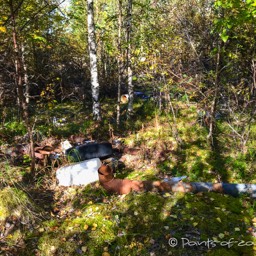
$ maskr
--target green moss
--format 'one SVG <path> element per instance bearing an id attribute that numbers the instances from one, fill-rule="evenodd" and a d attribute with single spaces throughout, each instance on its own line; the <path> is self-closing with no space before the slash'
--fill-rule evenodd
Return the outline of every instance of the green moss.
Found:
<path id="1" fill-rule="evenodd" d="M 60 189 L 54 190 L 54 202 L 44 202 L 49 204 L 49 212 L 43 216 L 49 220 L 40 220 L 40 224 L 33 224 L 29 231 L 24 228 L 11 233 L 7 240 L 9 246 L 13 246 L 23 237 L 29 252 L 23 255 L 32 255 L 36 253 L 42 255 L 84 255 L 101 256 L 103 252 L 108 251 L 110 255 L 164 255 L 198 255 L 198 251 L 203 255 L 254 255 L 253 248 L 234 245 L 230 248 L 218 246 L 211 248 L 204 246 L 183 248 L 180 244 L 176 247 L 169 247 L 168 240 L 175 237 L 180 242 L 183 237 L 196 241 L 218 240 L 219 242 L 228 240 L 232 238 L 238 241 L 255 241 L 250 232 L 254 224 L 255 208 L 255 202 L 246 196 L 235 198 L 225 195 L 210 193 L 189 194 L 177 193 L 132 193 L 124 197 L 109 194 L 97 183 L 91 186 Z M 126 178 L 140 180 L 153 180 L 160 179 L 165 175 L 177 176 L 188 175 L 188 181 L 199 181 L 214 182 L 218 179 L 236 182 L 245 181 L 250 182 L 254 178 L 255 160 L 254 140 L 249 142 L 247 152 L 241 153 L 235 141 L 230 138 L 228 126 L 223 122 L 218 122 L 218 128 L 215 132 L 217 145 L 214 151 L 206 140 L 208 129 L 197 122 L 197 109 L 194 104 L 190 107 L 182 102 L 175 102 L 173 106 L 176 112 L 177 132 L 183 143 L 178 143 L 174 135 L 174 121 L 172 113 L 160 113 L 151 102 L 145 102 L 137 101 L 135 107 L 136 115 L 129 121 L 123 121 L 118 131 L 123 135 L 126 146 L 142 148 L 141 157 L 133 163 L 135 167 L 127 166 L 115 174 L 119 178 Z M 91 118 L 81 120 L 78 115 L 90 116 L 78 106 L 64 105 L 55 107 L 43 117 L 46 124 L 49 123 L 48 116 L 61 115 L 67 115 L 70 122 L 68 126 L 57 128 L 52 127 L 50 134 L 68 135 L 77 132 L 97 136 L 101 139 L 108 136 L 109 118 L 113 116 L 114 111 L 114 104 L 107 100 L 109 106 L 103 105 L 104 115 L 101 125 L 97 127 Z M 29 216 L 34 206 L 24 192 L 10 188 L 6 188 L 0 191 L 0 215 L 2 222 L 12 216 Z M 144 152 L 149 153 L 149 159 L 144 158 Z M 72 117 L 68 115 L 70 111 L 76 114 Z M 6 180 L 6 175 L 1 175 L 1 180 Z M 49 127 L 44 125 L 45 131 L 49 131 Z M 161 160 L 157 159 L 159 155 L 164 156 Z M 56 205 L 59 211 L 54 211 Z"/>
<path id="2" fill-rule="evenodd" d="M 235 251 L 232 249 L 228 248 L 228 249 L 221 248 L 219 249 L 212 249 L 209 253 L 208 251 L 207 256 L 239 256 L 240 254 L 240 253 Z"/>
<path id="3" fill-rule="evenodd" d="M 32 210 L 36 210 L 36 208 L 32 201 L 29 198 L 26 193 L 25 193 L 21 190 L 16 188 L 6 187 L 1 190 L 0 191 L 0 221 L 5 221 L 8 217 L 13 216 L 23 219 L 30 218 L 32 218 L 33 220 L 34 216 Z"/>

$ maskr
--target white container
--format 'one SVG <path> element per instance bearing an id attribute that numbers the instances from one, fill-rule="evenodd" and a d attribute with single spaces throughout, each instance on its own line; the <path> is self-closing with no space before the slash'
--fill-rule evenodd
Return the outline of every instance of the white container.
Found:
<path id="1" fill-rule="evenodd" d="M 99 180 L 98 171 L 99 168 L 102 164 L 99 158 L 95 158 L 88 160 L 77 163 L 62 167 L 56 171 L 56 175 L 58 182 L 59 186 L 63 186 L 82 185 L 87 185 L 91 183 L 95 182 Z"/>

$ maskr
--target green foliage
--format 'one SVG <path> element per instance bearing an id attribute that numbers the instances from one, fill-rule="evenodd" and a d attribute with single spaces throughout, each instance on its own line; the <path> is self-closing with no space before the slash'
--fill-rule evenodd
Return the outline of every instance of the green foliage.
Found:
<path id="1" fill-rule="evenodd" d="M 20 255 L 31 255 L 35 249 L 42 255 L 100 255 L 130 255 L 147 255 L 151 252 L 157 255 L 167 255 L 170 250 L 176 255 L 187 253 L 191 251 L 191 247 L 184 247 L 180 245 L 174 248 L 170 247 L 168 242 L 171 237 L 177 238 L 181 244 L 181 238 L 194 234 L 191 240 L 196 241 L 228 241 L 232 238 L 237 241 L 254 241 L 250 231 L 254 222 L 255 203 L 247 197 L 234 198 L 230 196 L 210 193 L 196 194 L 175 194 L 167 193 L 159 194 L 152 192 L 135 194 L 131 193 L 125 197 L 109 195 L 97 184 L 84 187 L 71 187 L 64 190 L 56 188 L 51 198 L 44 199 L 48 192 L 45 186 L 46 182 L 50 183 L 55 170 L 50 174 L 48 170 L 34 188 L 39 191 L 40 196 L 39 204 L 49 208 L 47 214 L 40 210 L 48 218 L 39 221 L 31 227 L 24 227 L 11 233 L 6 242 L 9 248 L 21 239 L 25 240 L 26 250 L 20 252 Z M 219 141 L 220 152 L 213 152 L 206 139 L 207 131 L 206 127 L 197 122 L 198 109 L 196 104 L 179 101 L 172 102 L 176 113 L 177 131 L 184 144 L 178 145 L 174 137 L 172 113 L 160 112 L 151 101 L 146 102 L 138 100 L 135 105 L 136 119 L 127 122 L 128 126 L 122 129 L 129 129 L 133 126 L 133 132 L 125 135 L 124 142 L 130 147 L 139 147 L 141 151 L 127 160 L 125 168 L 116 172 L 116 178 L 126 178 L 138 180 L 152 180 L 161 179 L 166 175 L 171 176 L 188 175 L 187 181 L 203 181 L 216 182 L 216 176 L 224 177 L 225 172 L 229 172 L 226 176 L 230 182 L 250 182 L 250 167 L 254 160 L 255 152 L 251 146 L 246 153 L 237 152 L 234 140 L 227 144 L 229 131 L 224 120 L 218 122 L 223 139 Z M 3 222 L 14 214 L 25 216 L 32 219 L 31 210 L 37 208 L 23 191 L 7 187 L 2 189 L 2 196 L 0 196 L 0 209 L 4 214 Z M 108 119 L 114 115 L 111 110 L 105 112 L 102 127 L 96 126 L 92 120 L 73 117 L 70 121 L 74 127 L 95 133 L 102 139 L 108 128 Z M 253 253 L 253 247 L 240 247 L 235 244 L 232 248 L 218 247 L 209 249 L 205 246 L 195 247 L 207 255 L 215 255 L 228 253 L 236 255 Z M 72 109 L 79 116 L 87 116 L 78 105 L 62 104 L 54 107 L 49 113 L 67 116 Z M 20 183 L 23 178 L 10 182 L 6 180 L 8 174 L 12 177 L 16 175 L 13 169 L 7 169 L 0 178 L 2 183 L 9 184 Z M 72 131 L 71 127 L 67 125 L 67 133 Z M 57 127 L 60 134 L 63 127 Z"/>
<path id="2" fill-rule="evenodd" d="M 26 133 L 26 128 L 24 123 L 19 121 L 10 121 L 5 123 L 3 128 L 1 129 L 3 129 L 3 133 L 6 133 L 8 136 L 23 135 Z"/>
<path id="3" fill-rule="evenodd" d="M 117 1 L 95 0 L 95 19 L 101 90 L 103 121 L 95 124 L 88 112 L 91 102 L 90 90 L 86 16 L 86 1 L 72 0 L 70 10 L 60 11 L 55 0 L 45 1 L 25 0 L 12 1 L 16 10 L 16 25 L 19 46 L 24 46 L 24 63 L 27 67 L 31 96 L 30 106 L 34 128 L 47 136 L 57 136 L 62 139 L 77 134 L 102 141 L 110 139 L 110 131 L 117 137 L 123 139 L 126 146 L 140 148 L 139 154 L 129 156 L 124 170 L 118 170 L 116 177 L 147 180 L 160 179 L 165 176 L 188 175 L 188 181 L 222 181 L 236 183 L 255 183 L 256 128 L 252 114 L 255 110 L 255 23 L 256 6 L 254 0 L 180 1 L 154 1 L 144 0 L 134 2 L 132 22 L 132 56 L 133 82 L 136 89 L 155 94 L 154 99 L 146 101 L 135 100 L 134 109 L 135 113 L 131 120 L 126 119 L 126 106 L 122 107 L 121 125 L 117 128 L 115 123 L 116 85 L 118 80 L 117 59 L 122 59 L 124 77 L 126 64 L 125 53 L 127 46 L 125 35 L 127 23 L 125 0 L 122 5 L 123 21 L 121 36 L 121 53 L 118 47 L 118 14 Z M 19 248 L 13 255 L 79 255 L 165 255 L 169 254 L 182 255 L 191 253 L 191 248 L 170 248 L 167 241 L 171 237 L 191 237 L 200 241 L 207 239 L 225 240 L 231 238 L 248 241 L 254 240 L 255 204 L 248 197 L 234 198 L 228 196 L 209 194 L 157 194 L 153 192 L 129 195 L 125 197 L 110 196 L 96 185 L 83 188 L 70 188 L 63 190 L 45 185 L 54 183 L 55 168 L 38 167 L 40 175 L 32 190 L 30 184 L 26 184 L 32 193 L 37 190 L 36 202 L 49 208 L 46 212 L 39 210 L 48 219 L 35 224 L 30 210 L 35 207 L 26 193 L 12 186 L 21 186 L 28 170 L 10 167 L 5 161 L 1 165 L 0 218 L 4 229 L 8 221 L 22 218 L 22 224 L 16 226 L 3 243 L 12 249 Z M 15 52 L 8 43 L 2 43 L 0 47 L 0 52 L 4 52 L 0 80 L 1 106 L 8 106 L 1 129 L 1 141 L 8 137 L 13 143 L 15 135 L 24 135 L 26 130 L 23 122 L 18 121 L 19 113 L 9 106 L 16 106 L 15 69 Z M 2 1 L 0 12 L 0 42 L 9 42 L 13 39 L 8 1 Z M 253 248 L 233 246 L 232 248 L 200 248 L 196 251 L 205 255 L 254 255 Z M 215 94 L 214 86 L 218 87 L 216 110 L 222 115 L 214 124 L 214 146 L 209 145 L 207 138 L 209 127 L 204 120 L 212 105 Z M 122 93 L 126 92 L 126 80 L 123 76 Z M 49 189 L 54 194 L 48 199 L 44 199 Z M 53 117 L 65 121 L 53 124 Z M 21 251 L 25 243 L 26 250 Z M 6 151 L 1 146 L 1 153 Z M 1 234 L 5 231 L 0 228 Z"/>
<path id="4" fill-rule="evenodd" d="M 248 74 L 250 65 L 250 60 L 254 59 L 255 56 L 254 51 L 254 43 L 256 32 L 254 24 L 256 20 L 255 14 L 256 10 L 255 1 L 242 1 L 232 0 L 224 1 L 220 0 L 215 2 L 215 10 L 217 15 L 214 18 L 215 29 L 214 27 L 215 32 L 219 34 L 221 39 L 225 44 L 225 48 L 222 49 L 223 53 L 223 60 L 225 60 L 225 64 L 229 66 L 228 73 L 231 74 L 229 80 L 233 79 L 231 77 L 240 77 L 237 79 L 241 79 L 242 75 L 246 76 Z M 232 70 L 236 70 L 236 74 L 232 75 L 232 74 Z M 245 61 L 248 64 L 244 65 Z M 249 56 L 247 54 L 250 52 Z"/>

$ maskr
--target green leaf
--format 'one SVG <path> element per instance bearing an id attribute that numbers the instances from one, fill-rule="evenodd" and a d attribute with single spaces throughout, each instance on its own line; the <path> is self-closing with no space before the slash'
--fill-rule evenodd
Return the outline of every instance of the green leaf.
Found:
<path id="1" fill-rule="evenodd" d="M 220 239 L 224 238 L 225 235 L 222 233 L 221 232 L 218 236 L 220 237 L 218 238 L 222 238 Z"/>
<path id="2" fill-rule="evenodd" d="M 33 39 L 39 41 L 46 43 L 46 39 L 43 37 L 39 36 L 35 34 L 33 34 Z"/>
<path id="3" fill-rule="evenodd" d="M 220 35 L 220 36 L 223 42 L 226 43 L 229 37 L 225 32 Z"/>
<path id="4" fill-rule="evenodd" d="M 222 6 L 222 1 L 216 1 L 215 4 L 215 6 L 219 6 L 217 7 Z"/>

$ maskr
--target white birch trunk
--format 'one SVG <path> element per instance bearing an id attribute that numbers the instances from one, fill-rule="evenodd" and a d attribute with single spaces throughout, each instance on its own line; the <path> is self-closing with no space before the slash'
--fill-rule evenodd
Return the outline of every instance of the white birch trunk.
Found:
<path id="1" fill-rule="evenodd" d="M 118 58 L 118 86 L 117 105 L 117 124 L 119 127 L 120 123 L 120 115 L 121 109 L 120 111 L 121 97 L 121 91 L 122 73 L 122 54 L 121 43 L 121 39 L 122 33 L 121 35 L 122 25 L 122 0 L 118 0 L 118 49 L 119 53 Z"/>
<path id="2" fill-rule="evenodd" d="M 128 93 L 129 97 L 128 108 L 127 116 L 128 118 L 132 115 L 133 111 L 133 105 L 134 93 L 134 89 L 132 81 L 132 74 L 131 55 L 131 40 L 132 22 L 132 0 L 128 0 L 127 15 L 127 42 L 128 46 L 127 51 L 127 67 L 128 85 Z"/>
<path id="3" fill-rule="evenodd" d="M 89 54 L 90 62 L 91 82 L 92 97 L 93 105 L 93 116 L 95 120 L 101 120 L 100 108 L 99 95 L 99 88 L 98 75 L 97 62 L 96 45 L 95 32 L 94 19 L 93 0 L 87 0 L 87 11 L 88 31 L 88 36 Z"/>
<path id="4" fill-rule="evenodd" d="M 25 98 L 26 104 L 29 104 L 30 97 L 29 92 L 29 87 L 28 76 L 27 67 L 25 59 L 25 51 L 24 44 L 22 44 L 21 47 L 21 51 L 22 57 L 21 55 L 23 67 L 24 72 L 24 76 L 25 92 Z"/>

